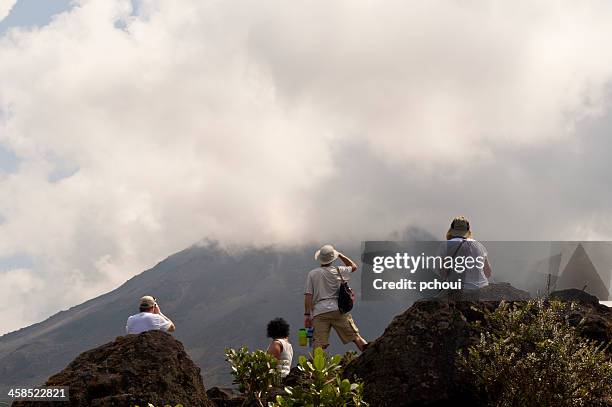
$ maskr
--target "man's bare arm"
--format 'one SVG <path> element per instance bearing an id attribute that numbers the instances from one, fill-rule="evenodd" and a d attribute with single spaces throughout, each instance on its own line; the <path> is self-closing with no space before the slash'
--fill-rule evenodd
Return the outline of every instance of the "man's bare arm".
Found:
<path id="1" fill-rule="evenodd" d="M 170 325 L 167 331 L 168 332 L 174 332 L 176 329 L 176 327 L 172 321 L 162 313 L 158 305 L 156 303 L 153 313 L 157 314 L 169 322 L 170 322 Z"/>
<path id="2" fill-rule="evenodd" d="M 304 296 L 304 325 L 307 329 L 308 328 L 312 326 L 312 316 L 313 300 L 312 302 L 313 295 L 311 294 L 306 293 Z"/>
<path id="3" fill-rule="evenodd" d="M 485 257 L 484 272 L 485 276 L 488 278 L 490 278 L 492 274 L 492 270 L 490 264 L 487 257 L 486 259 Z"/>
<path id="4" fill-rule="evenodd" d="M 277 359 L 280 359 L 280 355 L 282 351 L 282 349 L 281 344 L 277 341 L 273 341 L 269 346 L 267 350 L 267 353 L 273 356 Z"/>
<path id="5" fill-rule="evenodd" d="M 347 266 L 351 267 L 353 269 L 350 271 L 355 272 L 357 269 L 357 265 L 353 260 L 341 253 L 337 253 L 339 254 L 339 259 Z"/>

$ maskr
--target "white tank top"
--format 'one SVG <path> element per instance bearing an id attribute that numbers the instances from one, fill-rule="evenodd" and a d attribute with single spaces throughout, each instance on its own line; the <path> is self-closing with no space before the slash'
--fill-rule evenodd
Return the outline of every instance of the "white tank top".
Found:
<path id="1" fill-rule="evenodd" d="M 277 367 L 281 374 L 281 377 L 286 377 L 289 373 L 291 368 L 291 364 L 293 356 L 293 351 L 291 343 L 284 339 L 274 339 L 281 344 L 282 350 L 279 356 Z"/>

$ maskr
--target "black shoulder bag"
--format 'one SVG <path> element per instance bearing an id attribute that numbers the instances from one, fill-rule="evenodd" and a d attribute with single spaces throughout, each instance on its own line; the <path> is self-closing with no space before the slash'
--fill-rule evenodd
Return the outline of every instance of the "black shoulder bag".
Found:
<path id="1" fill-rule="evenodd" d="M 336 267 L 339 276 L 341 281 L 338 291 L 338 307 L 341 313 L 347 313 L 351 311 L 353 307 L 355 299 L 355 295 L 351 288 L 349 287 L 348 282 L 344 280 L 340 271 L 338 267 Z"/>

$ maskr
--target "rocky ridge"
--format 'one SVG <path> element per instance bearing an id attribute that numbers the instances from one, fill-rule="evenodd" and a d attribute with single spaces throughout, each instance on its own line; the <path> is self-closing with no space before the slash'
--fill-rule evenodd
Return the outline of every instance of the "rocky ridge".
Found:
<path id="1" fill-rule="evenodd" d="M 183 345 L 169 334 L 159 331 L 150 331 L 137 335 L 128 335 L 119 337 L 114 341 L 83 353 L 72 362 L 63 370 L 46 381 L 45 386 L 70 386 L 70 402 L 14 402 L 13 407 L 68 406 L 72 407 L 101 406 L 146 406 L 150 403 L 159 406 L 181 404 L 185 407 L 200 406 L 208 407 L 214 405 L 208 400 L 199 369 L 185 352 Z"/>

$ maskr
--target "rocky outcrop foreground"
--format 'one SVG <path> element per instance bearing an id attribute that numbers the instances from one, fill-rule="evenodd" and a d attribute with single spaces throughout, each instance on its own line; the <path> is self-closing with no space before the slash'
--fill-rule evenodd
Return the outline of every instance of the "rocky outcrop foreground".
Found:
<path id="1" fill-rule="evenodd" d="M 209 398 L 217 407 L 244 407 L 245 397 L 236 390 L 238 389 L 229 388 L 213 387 L 206 391 Z"/>
<path id="2" fill-rule="evenodd" d="M 480 334 L 470 326 L 470 322 L 484 319 L 483 309 L 494 310 L 500 303 L 481 298 L 477 301 L 464 300 L 456 301 L 451 298 L 419 301 L 402 314 L 395 317 L 382 336 L 370 344 L 368 348 L 345 368 L 344 375 L 349 378 L 358 377 L 364 382 L 366 400 L 373 406 L 381 407 L 390 406 L 458 406 L 463 405 L 478 406 L 472 383 L 467 382 L 458 371 L 455 361 L 458 350 L 464 349 L 478 340 Z M 570 321 L 575 324 L 584 321 L 579 328 L 583 336 L 606 342 L 612 340 L 612 312 L 610 308 L 600 305 L 580 292 L 562 292 L 550 295 L 554 298 L 578 302 L 579 304 L 569 317 Z M 520 300 L 528 298 L 528 294 L 508 286 L 504 287 L 498 285 L 487 290 L 507 300 Z"/>
<path id="3" fill-rule="evenodd" d="M 95 406 L 145 406 L 149 403 L 158 406 L 181 404 L 186 407 L 201 406 L 213 406 L 206 394 L 199 369 L 188 356 L 182 344 L 169 334 L 158 331 L 151 331 L 136 335 L 130 335 L 119 337 L 114 341 L 81 354 L 62 371 L 50 378 L 44 385 L 51 386 L 70 386 L 70 403 L 62 402 L 17 402 L 12 405 L 17 407 L 64 406 L 76 407 Z"/>
<path id="4" fill-rule="evenodd" d="M 468 293 L 458 296 L 444 295 L 434 300 L 420 300 L 403 313 L 395 317 L 382 336 L 370 344 L 362 354 L 347 364 L 343 374 L 350 379 L 357 377 L 364 382 L 365 398 L 373 407 L 428 406 L 444 407 L 468 405 L 478 407 L 472 384 L 458 370 L 455 364 L 457 352 L 475 343 L 481 334 L 470 323 L 484 320 L 484 309 L 494 310 L 502 299 L 508 301 L 521 301 L 529 298 L 528 293 L 514 288 L 507 284 L 494 284 L 476 293 Z M 70 402 L 15 402 L 14 407 L 56 406 L 61 407 L 146 406 L 150 403 L 158 407 L 181 404 L 185 407 L 242 406 L 245 399 L 233 389 L 215 388 L 205 391 L 199 369 L 188 356 L 181 343 L 167 333 L 151 331 L 142 334 L 119 337 L 114 341 L 81 354 L 62 371 L 48 379 L 46 386 L 70 386 Z M 570 312 L 567 319 L 578 328 L 584 337 L 605 342 L 612 342 L 612 309 L 599 304 L 597 299 L 579 290 L 565 290 L 550 294 L 551 298 L 579 303 Z M 296 385 L 299 373 L 294 368 L 284 385 Z"/>

